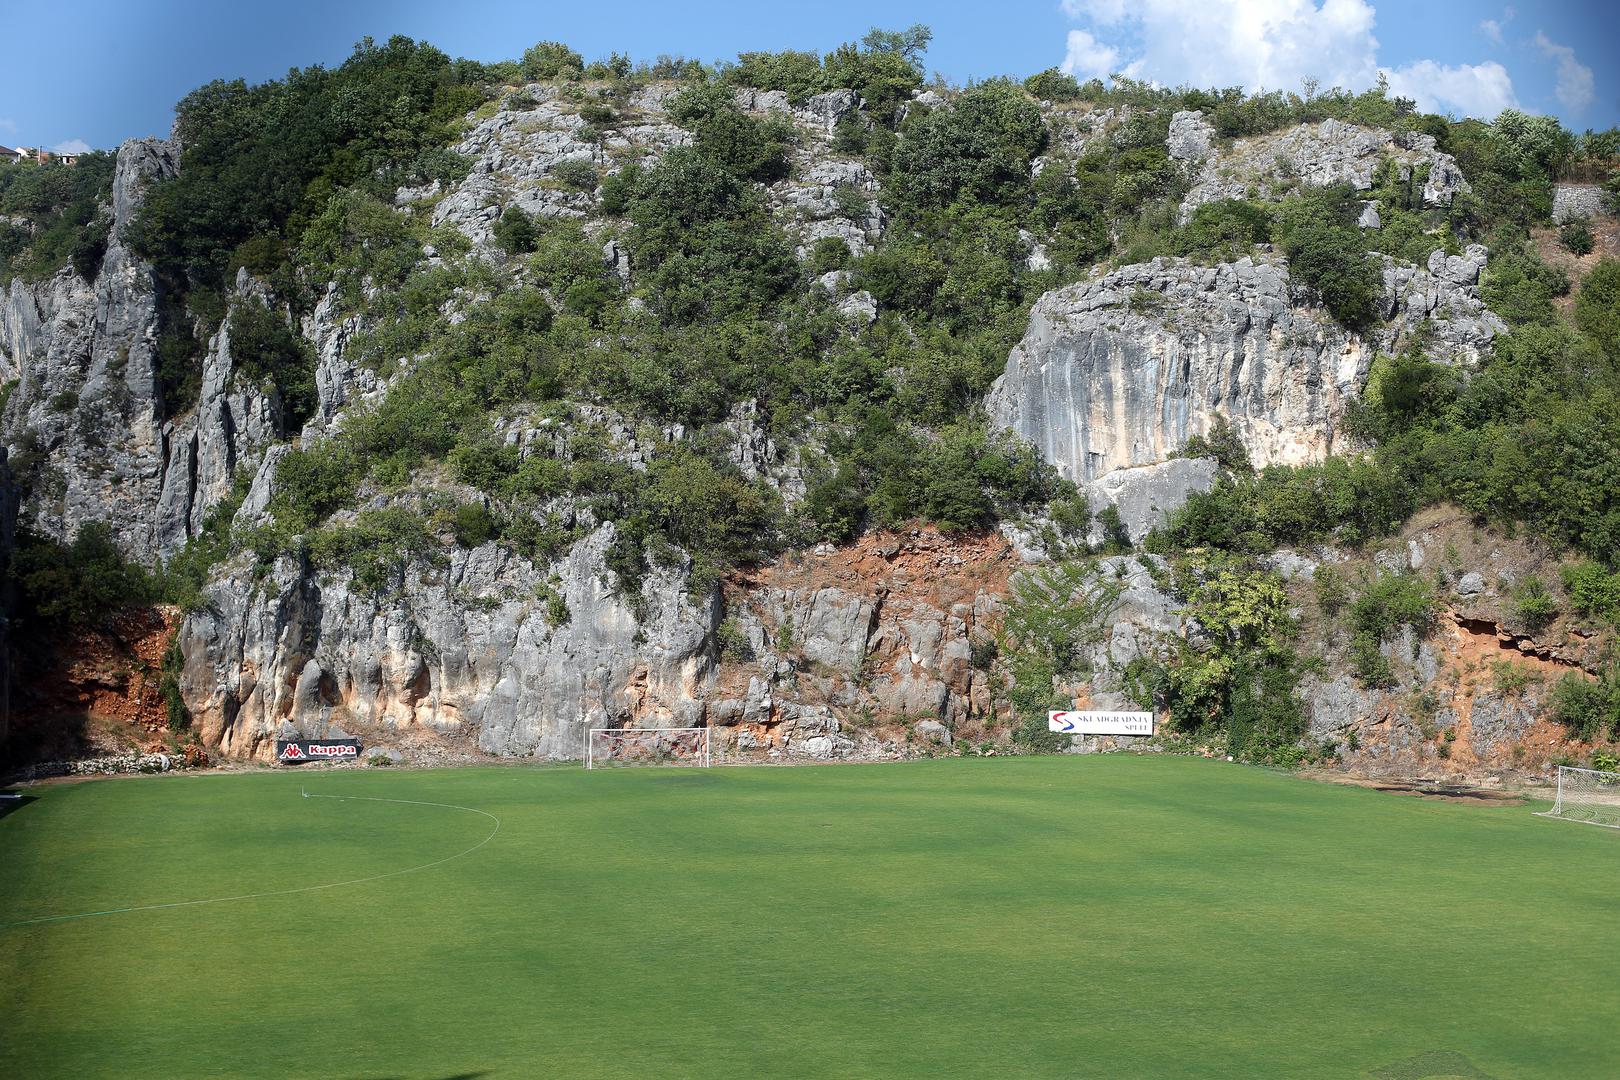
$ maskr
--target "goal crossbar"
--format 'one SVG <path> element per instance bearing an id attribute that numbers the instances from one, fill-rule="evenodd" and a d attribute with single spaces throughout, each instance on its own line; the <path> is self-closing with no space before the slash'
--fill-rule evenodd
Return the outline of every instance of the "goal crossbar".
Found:
<path id="1" fill-rule="evenodd" d="M 1556 781 L 1557 786 L 1553 807 L 1537 815 L 1620 829 L 1620 772 L 1614 772 L 1565 766 L 1559 766 Z"/>
<path id="2" fill-rule="evenodd" d="M 585 731 L 584 762 L 586 768 L 631 765 L 673 765 L 693 767 L 709 767 L 712 763 L 709 727 L 664 727 L 660 728 L 590 728 Z"/>

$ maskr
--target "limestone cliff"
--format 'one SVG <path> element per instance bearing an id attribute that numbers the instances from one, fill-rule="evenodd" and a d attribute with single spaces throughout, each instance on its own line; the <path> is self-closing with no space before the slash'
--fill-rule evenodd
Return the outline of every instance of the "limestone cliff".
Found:
<path id="1" fill-rule="evenodd" d="M 169 419 L 158 376 L 159 284 L 152 268 L 129 250 L 125 235 L 151 181 L 175 175 L 179 150 L 169 141 L 146 139 L 127 142 L 119 150 L 112 196 L 112 228 L 108 249 L 93 285 L 69 268 L 34 286 L 15 278 L 0 307 L 0 377 L 18 379 L 0 423 L 7 442 L 44 458 L 25 517 L 45 534 L 68 540 L 86 522 L 106 521 L 126 553 L 148 562 L 173 552 L 195 533 L 208 509 L 229 493 L 236 469 L 253 469 L 260 451 L 281 435 L 280 402 L 275 392 L 245 384 L 235 377 L 227 328 L 220 329 L 207 344 L 199 402 L 186 414 Z M 239 296 L 252 290 L 245 277 L 239 279 Z"/>
<path id="2" fill-rule="evenodd" d="M 1284 260 L 1266 255 L 1210 266 L 1165 259 L 1120 268 L 1047 293 L 1035 304 L 1028 329 L 988 397 L 991 418 L 1032 442 L 1065 476 L 1085 483 L 1121 469 L 1164 461 L 1223 418 L 1231 423 L 1256 465 L 1316 461 L 1333 450 L 1336 426 L 1348 401 L 1361 389 L 1374 355 L 1397 347 L 1422 324 L 1433 329 L 1432 356 L 1456 364 L 1474 363 L 1504 325 L 1478 300 L 1476 284 L 1487 253 L 1475 246 L 1465 257 L 1449 259 L 1440 251 L 1426 269 L 1388 264 L 1382 312 L 1389 321 L 1366 336 L 1347 332 L 1291 284 Z"/>

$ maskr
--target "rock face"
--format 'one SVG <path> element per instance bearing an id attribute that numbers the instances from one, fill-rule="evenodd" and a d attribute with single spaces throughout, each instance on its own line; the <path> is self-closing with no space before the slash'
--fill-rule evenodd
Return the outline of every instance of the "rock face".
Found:
<path id="1" fill-rule="evenodd" d="M 1153 465 L 1116 469 L 1084 487 L 1093 516 L 1088 543 L 1099 546 L 1108 538 L 1097 516 L 1110 507 L 1118 514 L 1126 536 L 1132 544 L 1139 544 L 1155 526 L 1160 525 L 1195 492 L 1207 492 L 1213 488 L 1219 470 L 1216 462 L 1209 458 L 1176 458 Z"/>
<path id="2" fill-rule="evenodd" d="M 1228 151 L 1208 154 L 1193 186 L 1181 205 L 1181 218 L 1185 222 L 1200 204 L 1218 200 L 1274 197 L 1302 186 L 1327 186 L 1344 183 L 1362 191 L 1371 188 L 1376 167 L 1385 159 L 1393 160 L 1402 179 L 1422 180 L 1422 201 L 1433 206 L 1449 205 L 1455 194 L 1469 189 L 1454 158 L 1439 151 L 1433 137 L 1419 133 L 1392 133 L 1383 129 L 1365 128 L 1330 119 L 1317 124 L 1303 124 L 1286 131 L 1237 140 Z M 1179 130 L 1173 121 L 1167 148 L 1173 157 L 1200 144 L 1194 120 L 1184 119 Z M 1177 113 L 1178 118 L 1189 118 L 1195 114 Z"/>
<path id="3" fill-rule="evenodd" d="M 489 243 L 494 222 L 508 204 L 539 217 L 583 217 L 595 200 L 592 189 L 558 182 L 559 166 L 574 161 L 602 173 L 617 167 L 615 162 L 654 160 L 669 149 L 691 143 L 691 135 L 664 117 L 669 88 L 651 87 L 634 94 L 624 116 L 605 129 L 594 129 L 579 113 L 579 105 L 563 100 L 557 87 L 536 83 L 518 90 L 492 115 L 477 121 L 454 150 L 472 161 L 470 172 L 433 208 L 432 223 L 453 225 L 476 243 Z M 402 201 L 439 195 L 438 185 L 399 193 Z"/>
<path id="4" fill-rule="evenodd" d="M 187 618 L 179 635 L 186 662 L 181 685 L 206 742 L 233 756 L 264 756 L 283 722 L 307 738 L 338 731 L 391 733 L 416 728 L 469 740 L 488 753 L 578 758 L 587 726 L 693 724 L 699 711 L 693 704 L 713 671 L 709 644 L 718 621 L 717 596 L 688 599 L 684 569 L 658 570 L 646 582 L 647 609 L 639 612 L 615 592 L 604 559 L 615 535 L 607 524 L 580 542 L 549 572 L 566 608 L 564 621 L 543 601 L 548 575 L 493 544 L 467 551 L 456 548 L 443 565 L 408 562 L 384 597 L 368 593 L 345 574 L 323 575 L 288 557 L 260 584 L 245 566 L 213 583 L 205 607 Z"/>
<path id="5" fill-rule="evenodd" d="M 1503 325 L 1479 302 L 1474 284 L 1486 253 L 1477 247 L 1465 258 L 1431 260 L 1431 269 L 1392 266 L 1385 274 L 1384 310 L 1391 322 L 1366 338 L 1346 331 L 1292 289 L 1284 262 L 1265 257 L 1209 266 L 1165 259 L 1124 267 L 1048 293 L 1035 304 L 1028 329 L 986 401 L 992 419 L 1032 442 L 1064 475 L 1078 482 L 1096 481 L 1114 470 L 1162 462 L 1225 417 L 1257 464 L 1314 462 L 1332 450 L 1335 428 L 1349 398 L 1360 390 L 1374 354 L 1394 347 L 1421 323 L 1433 326 L 1432 356 L 1455 363 L 1473 362 Z"/>
<path id="6" fill-rule="evenodd" d="M 199 528 L 206 511 L 229 492 L 237 468 L 252 468 L 261 449 L 280 435 L 280 405 L 276 393 L 239 385 L 234 377 L 227 330 L 222 329 L 207 345 L 199 404 L 189 414 L 168 422 L 157 377 L 158 299 L 153 270 L 126 247 L 125 230 L 139 208 L 146 182 L 176 174 L 178 151 L 173 143 L 149 138 L 125 143 L 119 150 L 112 195 L 113 223 L 107 253 L 93 286 L 68 269 L 33 287 L 15 278 L 0 307 L 0 375 L 19 379 L 0 424 L 6 440 L 46 452 L 48 463 L 28 512 L 33 526 L 65 540 L 87 522 L 106 521 L 126 553 L 148 562 L 172 552 Z M 244 277 L 238 284 L 239 296 L 253 291 Z"/>
<path id="7" fill-rule="evenodd" d="M 11 643 L 10 628 L 14 601 L 12 575 L 8 572 L 0 583 L 0 747 L 4 746 L 10 727 Z M 7 452 L 5 446 L 0 446 L 0 565 L 9 571 L 11 555 L 14 547 L 18 508 L 18 494 L 7 461 Z"/>
<path id="8" fill-rule="evenodd" d="M 157 300 L 152 270 L 129 251 L 124 236 L 148 178 L 173 175 L 178 154 L 173 144 L 151 139 L 126 142 L 119 150 L 113 187 L 113 223 L 107 251 L 94 286 L 66 268 L 49 281 L 31 287 L 14 279 L 0 323 L 19 381 L 4 416 L 5 437 L 12 445 L 29 444 L 50 454 L 45 495 L 31 505 L 33 525 L 54 536 L 69 537 L 86 521 L 108 520 L 122 548 L 147 559 L 156 555 L 161 546 L 157 513 L 168 461 L 157 378 Z"/>
<path id="9" fill-rule="evenodd" d="M 810 708 L 834 708 L 841 716 L 861 715 L 892 722 L 935 721 L 954 733 L 992 714 L 988 674 L 973 665 L 973 641 L 988 636 L 1009 576 L 1019 565 L 1018 556 L 1000 536 L 951 539 L 925 529 L 900 533 L 870 534 L 846 549 L 823 548 L 728 587 L 731 634 L 740 663 L 727 669 L 705 709 L 712 725 L 740 730 L 722 738 L 775 746 L 776 728 Z"/>
<path id="10" fill-rule="evenodd" d="M 1612 201 L 1605 190 L 1599 185 L 1562 183 L 1554 186 L 1552 213 L 1554 224 L 1564 224 L 1575 220 L 1590 219 L 1613 211 Z"/>
<path id="11" fill-rule="evenodd" d="M 1167 153 L 1171 159 L 1192 162 L 1202 161 L 1212 153 L 1215 135 L 1214 129 L 1205 119 L 1201 111 L 1177 111 L 1172 117 L 1166 142 Z"/>

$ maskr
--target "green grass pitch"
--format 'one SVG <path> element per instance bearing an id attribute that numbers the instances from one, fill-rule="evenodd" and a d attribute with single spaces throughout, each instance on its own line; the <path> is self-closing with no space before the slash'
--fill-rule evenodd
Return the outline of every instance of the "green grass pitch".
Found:
<path id="1" fill-rule="evenodd" d="M 489 835 L 491 819 L 461 809 L 299 797 L 300 786 L 324 794 L 461 804 L 500 818 L 498 833 L 477 851 L 428 869 L 337 888 L 0 929 L 0 1077 L 620 1078 L 839 1077 L 1357 1078 L 1448 1074 L 1518 1080 L 1620 1077 L 1620 833 L 1540 819 L 1526 806 L 1461 806 L 1325 785 L 1227 763 L 1114 755 L 795 769 L 615 770 L 488 768 L 183 776 L 52 786 L 0 821 L 0 921 L 279 890 L 383 874 L 455 855 Z"/>

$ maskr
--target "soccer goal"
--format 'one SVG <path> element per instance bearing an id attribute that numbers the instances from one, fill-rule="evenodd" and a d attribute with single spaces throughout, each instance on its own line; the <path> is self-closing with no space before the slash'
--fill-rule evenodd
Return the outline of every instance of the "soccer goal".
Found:
<path id="1" fill-rule="evenodd" d="M 1556 795 L 1553 807 L 1540 816 L 1554 817 L 1620 829 L 1620 773 L 1561 766 L 1558 769 Z"/>
<path id="2" fill-rule="evenodd" d="M 692 728 L 591 728 L 586 734 L 585 761 L 587 769 L 603 767 L 667 765 L 673 766 L 708 767 L 711 763 L 709 729 L 705 727 Z"/>

